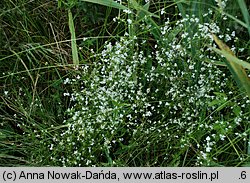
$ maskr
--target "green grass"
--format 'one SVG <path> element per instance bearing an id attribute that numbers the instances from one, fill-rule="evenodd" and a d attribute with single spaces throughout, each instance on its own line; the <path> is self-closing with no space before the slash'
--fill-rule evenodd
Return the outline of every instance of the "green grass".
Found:
<path id="1" fill-rule="evenodd" d="M 0 156 L 0 166 L 250 166 L 250 130 L 249 126 L 250 101 L 245 90 L 240 89 L 234 79 L 249 80 L 249 41 L 249 10 L 244 1 L 227 0 L 225 7 L 222 0 L 219 5 L 214 1 L 197 0 L 191 1 L 151 1 L 147 4 L 142 0 L 130 0 L 119 3 L 112 1 L 85 0 L 79 1 L 70 0 L 57 2 L 40 0 L 36 1 L 21 0 L 23 1 L 3 1 L 0 10 Z M 226 66 L 231 61 L 246 68 L 244 78 L 236 78 Z M 217 49 L 211 33 L 227 44 L 234 53 Z"/>

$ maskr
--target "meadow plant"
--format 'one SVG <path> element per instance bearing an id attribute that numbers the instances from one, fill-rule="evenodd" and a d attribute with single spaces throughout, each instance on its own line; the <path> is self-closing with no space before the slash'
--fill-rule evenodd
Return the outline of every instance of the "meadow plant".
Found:
<path id="1" fill-rule="evenodd" d="M 230 74 L 225 67 L 218 66 L 224 59 L 212 52 L 209 46 L 214 45 L 211 33 L 218 35 L 224 41 L 233 44 L 237 41 L 235 31 L 228 29 L 222 33 L 217 22 L 200 22 L 199 18 L 189 15 L 175 22 L 166 21 L 164 25 L 160 27 L 161 39 L 151 43 L 147 36 L 130 36 L 127 32 L 115 42 L 107 41 L 102 51 L 94 54 L 95 59 L 92 66 L 86 65 L 82 66 L 75 77 L 65 79 L 64 84 L 68 86 L 74 85 L 72 92 L 65 92 L 64 96 L 72 100 L 72 105 L 68 109 L 63 128 L 54 136 L 53 140 L 45 143 L 51 153 L 51 163 L 63 166 L 93 166 L 102 165 L 117 166 L 121 165 L 134 166 L 180 165 L 180 161 L 185 165 L 207 166 L 222 163 L 228 159 L 222 155 L 229 149 L 236 152 L 231 154 L 241 162 L 246 161 L 248 157 L 241 148 L 247 143 L 247 136 L 249 132 L 241 125 L 249 123 L 249 100 L 243 92 L 239 94 L 236 86 L 231 84 L 233 82 Z M 147 24 L 142 22 L 139 29 L 146 34 L 150 28 Z M 232 141 L 237 142 L 237 147 L 231 147 Z M 210 10 L 204 17 L 210 16 L 214 13 Z M 220 7 L 225 9 L 225 4 L 220 1 L 215 2 L 221 2 Z M 130 20 L 126 21 L 130 24 L 134 23 Z M 232 45 L 235 52 L 239 51 Z"/>

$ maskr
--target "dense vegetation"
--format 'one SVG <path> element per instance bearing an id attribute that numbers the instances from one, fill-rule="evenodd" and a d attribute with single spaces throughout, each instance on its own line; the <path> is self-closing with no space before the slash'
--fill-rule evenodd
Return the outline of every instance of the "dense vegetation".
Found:
<path id="1" fill-rule="evenodd" d="M 0 166 L 7 166 L 139 166 L 250 166 L 250 92 L 249 69 L 250 37 L 249 0 L 235 0 L 130 0 L 106 1 L 96 0 L 92 3 L 82 0 L 60 0 L 56 1 L 44 0 L 1 0 L 0 6 Z"/>

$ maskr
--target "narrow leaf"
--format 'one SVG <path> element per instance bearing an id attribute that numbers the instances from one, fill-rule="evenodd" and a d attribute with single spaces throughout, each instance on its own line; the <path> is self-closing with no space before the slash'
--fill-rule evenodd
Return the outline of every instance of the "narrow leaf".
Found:
<path id="1" fill-rule="evenodd" d="M 236 18 L 234 17 L 236 16 L 233 16 L 225 12 L 223 12 L 224 14 L 233 20 L 237 23 L 246 28 L 249 29 L 248 25 L 240 20 Z"/>
<path id="2" fill-rule="evenodd" d="M 94 3 L 96 4 L 103 5 L 105 6 L 114 8 L 119 9 L 125 10 L 128 9 L 127 7 L 120 4 L 112 0 L 83 0 L 81 1 Z"/>
<path id="3" fill-rule="evenodd" d="M 71 46 L 72 52 L 73 64 L 77 66 L 78 64 L 79 66 L 79 62 L 78 53 L 76 40 L 75 31 L 74 24 L 72 14 L 70 8 L 68 11 L 69 23 L 69 27 L 71 35 Z"/>
<path id="4" fill-rule="evenodd" d="M 153 28 L 149 30 L 151 34 L 155 37 L 156 40 L 160 40 L 161 36 L 160 35 L 160 31 L 159 27 L 156 22 L 151 18 L 153 17 L 160 18 L 160 17 L 148 11 L 150 4 L 150 2 L 144 5 L 145 6 L 141 6 L 134 0 L 132 0 L 130 1 L 133 7 L 133 8 L 137 10 L 137 16 L 136 21 L 138 22 L 142 20 L 146 15 L 146 20 L 144 21 L 148 24 L 146 25 L 151 25 L 149 26 Z"/>
<path id="5" fill-rule="evenodd" d="M 249 69 L 249 63 L 242 61 L 238 59 L 227 45 L 221 41 L 218 37 L 213 34 L 213 38 L 221 50 L 219 50 L 215 48 L 213 48 L 213 50 L 220 54 L 224 55 L 226 58 L 226 63 L 230 70 L 233 75 L 233 76 L 237 83 L 240 88 L 243 87 L 246 91 L 249 98 L 250 98 L 250 80 L 244 68 L 244 67 Z"/>
<path id="6" fill-rule="evenodd" d="M 239 5 L 244 18 L 245 22 L 247 25 L 248 31 L 250 36 L 250 17 L 246 4 L 244 0 L 237 0 Z"/>
<path id="7" fill-rule="evenodd" d="M 137 14 L 139 14 L 143 13 L 142 15 L 139 16 L 142 16 L 144 14 L 148 16 L 154 17 L 156 18 L 160 18 L 159 16 L 155 15 L 155 14 L 148 11 L 149 6 L 150 4 L 148 3 L 143 6 L 141 6 L 134 0 L 130 0 L 132 7 L 133 8 L 136 10 L 137 10 Z"/>
<path id="8" fill-rule="evenodd" d="M 185 18 L 186 17 L 186 13 L 184 8 L 182 4 L 184 2 L 181 0 L 179 1 L 175 0 L 174 1 L 177 5 L 178 8 L 180 12 L 182 17 Z"/>
<path id="9" fill-rule="evenodd" d="M 228 60 L 229 60 L 234 63 L 239 65 L 242 66 L 242 67 L 250 70 L 250 63 L 249 63 L 245 61 L 241 60 L 225 51 L 220 50 L 215 48 L 212 48 L 213 50 L 219 54 L 220 54 L 226 57 L 227 59 Z"/>

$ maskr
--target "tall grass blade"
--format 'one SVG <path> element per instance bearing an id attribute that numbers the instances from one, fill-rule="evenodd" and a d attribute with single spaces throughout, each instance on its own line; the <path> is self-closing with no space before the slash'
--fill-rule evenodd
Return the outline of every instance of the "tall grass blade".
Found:
<path id="1" fill-rule="evenodd" d="M 155 15 L 155 14 L 148 11 L 150 4 L 151 3 L 148 3 L 143 6 L 139 5 L 135 0 L 130 0 L 130 2 L 133 8 L 139 12 L 140 16 L 144 15 L 140 13 L 143 13 L 148 16 L 157 18 L 161 18 L 159 16 Z"/>
<path id="2" fill-rule="evenodd" d="M 129 9 L 125 6 L 123 6 L 123 5 L 116 2 L 112 0 L 83 0 L 81 1 L 88 2 L 89 2 L 97 4 L 106 6 L 118 9 L 120 9 L 124 10 Z"/>
<path id="3" fill-rule="evenodd" d="M 145 18 L 145 16 L 147 17 L 145 22 L 151 27 L 153 28 L 149 30 L 151 34 L 155 37 L 156 40 L 160 40 L 161 38 L 160 33 L 160 29 L 156 22 L 150 17 L 160 18 L 160 17 L 148 11 L 150 4 L 150 2 L 145 4 L 144 6 L 140 6 L 136 1 L 132 0 L 131 1 L 132 7 L 137 10 L 137 12 L 136 21 L 139 22 Z"/>
<path id="4" fill-rule="evenodd" d="M 71 42 L 72 52 L 73 64 L 77 66 L 79 65 L 79 60 L 77 46 L 75 32 L 74 24 L 71 10 L 69 8 L 68 12 L 69 22 L 69 27 L 71 35 Z"/>
<path id="5" fill-rule="evenodd" d="M 223 12 L 224 14 L 239 24 L 244 27 L 248 29 L 249 27 L 247 24 L 240 20 L 236 18 L 234 17 L 236 16 L 233 16 L 225 12 Z"/>
<path id="6" fill-rule="evenodd" d="M 233 76 L 237 83 L 240 88 L 243 87 L 246 91 L 249 98 L 250 98 L 250 79 L 247 74 L 244 68 L 246 68 L 250 69 L 250 64 L 241 60 L 238 59 L 227 45 L 220 40 L 219 39 L 217 36 L 213 35 L 213 38 L 221 50 L 219 50 L 215 48 L 213 48 L 213 50 L 220 54 L 221 54 L 226 57 L 226 64 L 229 68 Z"/>
<path id="7" fill-rule="evenodd" d="M 19 55 L 19 54 L 12 50 L 10 51 L 13 52 L 21 62 L 29 76 L 32 82 L 32 83 L 34 87 L 34 83 L 35 83 L 33 78 L 28 68 L 24 62 Z"/>
<path id="8" fill-rule="evenodd" d="M 137 12 L 137 16 L 139 19 L 143 19 L 144 17 L 144 12 L 143 14 L 142 10 L 148 11 L 150 6 L 150 2 L 146 3 L 142 8 L 143 9 Z"/>
<path id="9" fill-rule="evenodd" d="M 134 23 L 128 24 L 128 32 L 130 37 L 133 38 L 135 36 L 137 27 L 136 26 L 134 22 L 135 18 L 134 14 L 133 13 L 129 13 L 128 16 L 128 20 L 130 20 Z M 131 4 L 129 0 L 128 2 L 128 9 L 130 9 L 132 5 Z M 134 46 L 134 43 L 131 45 Z"/>
<path id="10" fill-rule="evenodd" d="M 175 0 L 174 1 L 177 5 L 178 8 L 180 12 L 182 17 L 185 18 L 186 16 L 186 12 L 182 4 L 182 3 L 186 1 L 184 0 L 179 0 L 181 1 Z"/>
<path id="11" fill-rule="evenodd" d="M 250 36 L 250 17 L 246 4 L 244 0 L 237 0 L 237 1 L 239 5 L 244 18 L 245 22 L 247 25 L 248 31 Z"/>
<path id="12" fill-rule="evenodd" d="M 212 48 L 213 50 L 219 54 L 220 54 L 226 57 L 227 59 L 228 60 L 229 60 L 234 63 L 239 65 L 242 66 L 242 67 L 250 70 L 250 63 L 247 62 L 239 59 L 236 57 L 223 50 L 215 49 L 217 48 Z"/>

